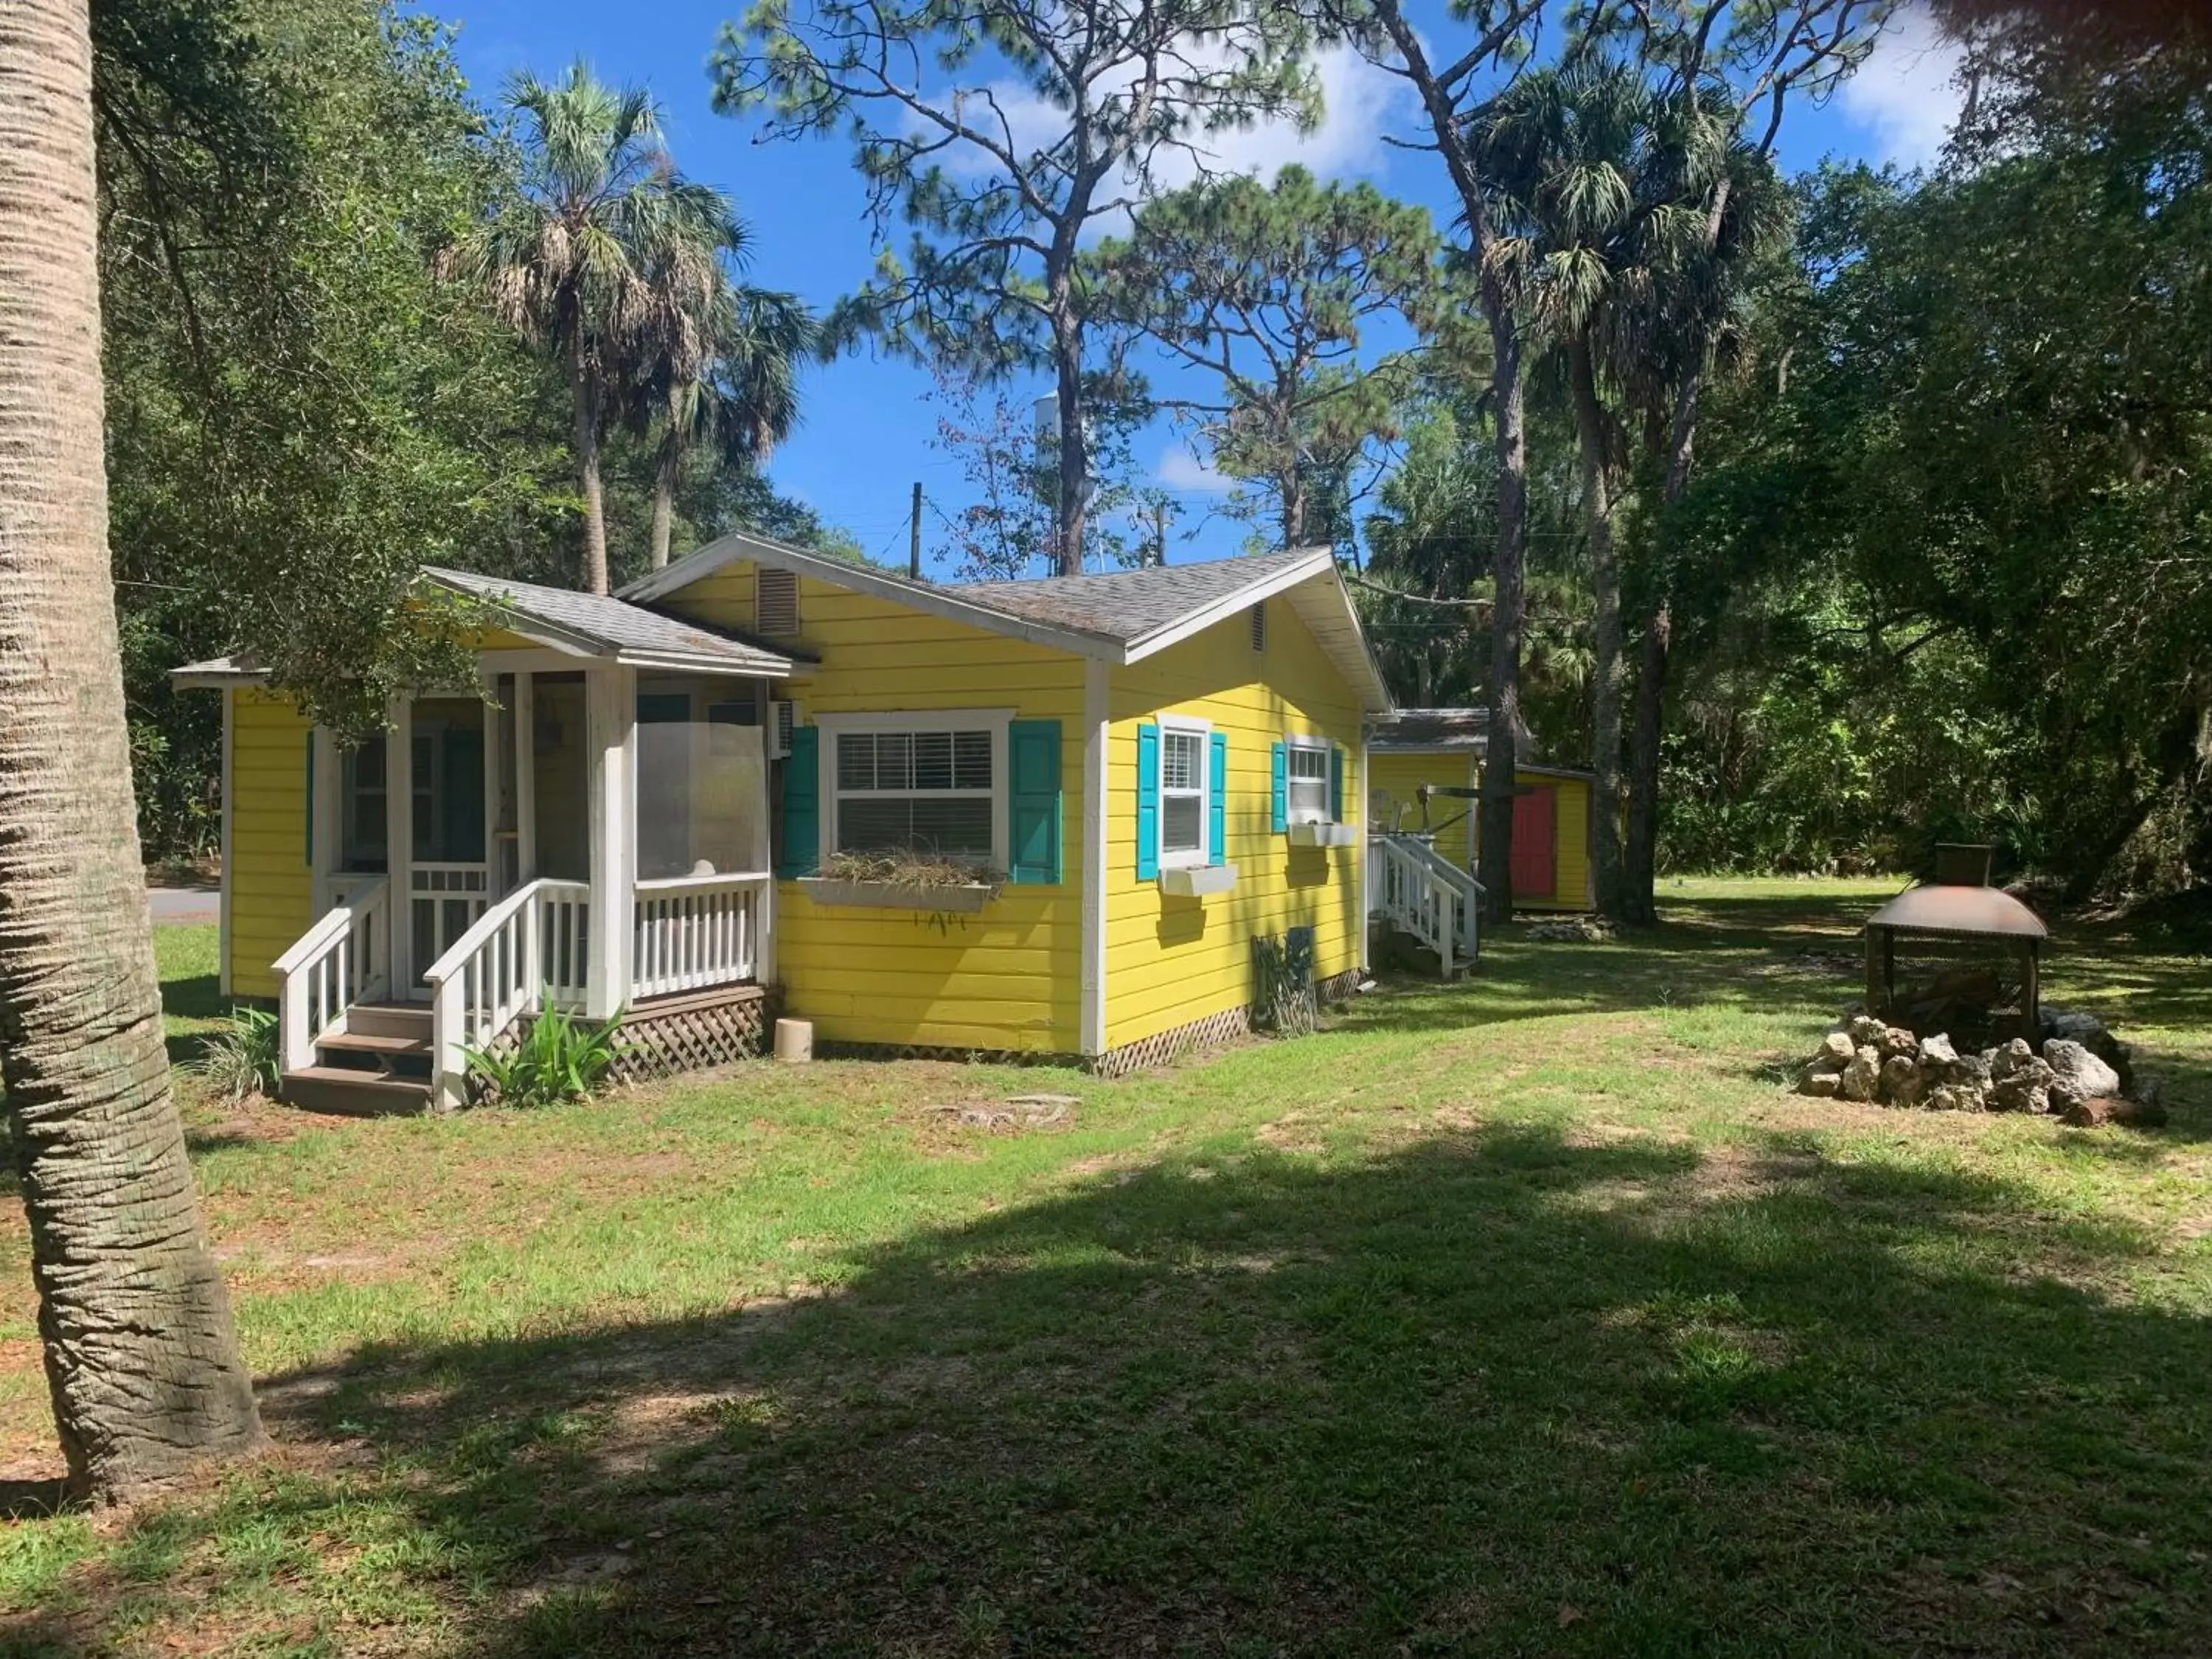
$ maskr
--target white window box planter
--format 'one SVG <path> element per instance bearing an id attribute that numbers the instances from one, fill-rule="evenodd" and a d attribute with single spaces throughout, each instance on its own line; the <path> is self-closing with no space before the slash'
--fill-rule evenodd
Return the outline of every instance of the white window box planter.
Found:
<path id="1" fill-rule="evenodd" d="M 996 885 L 977 883 L 953 886 L 927 887 L 803 876 L 797 882 L 813 904 L 821 907 L 901 910 L 942 914 L 971 914 L 980 912 L 1000 890 Z"/>
<path id="2" fill-rule="evenodd" d="M 1357 825 L 1346 823 L 1315 822 L 1292 823 L 1287 830 L 1291 844 L 1297 847 L 1330 848 L 1351 847 L 1356 843 L 1358 837 Z"/>
<path id="3" fill-rule="evenodd" d="M 1163 870 L 1158 877 L 1158 890 L 1165 896 L 1194 897 L 1227 892 L 1235 887 L 1237 872 L 1232 864 L 1177 867 Z"/>

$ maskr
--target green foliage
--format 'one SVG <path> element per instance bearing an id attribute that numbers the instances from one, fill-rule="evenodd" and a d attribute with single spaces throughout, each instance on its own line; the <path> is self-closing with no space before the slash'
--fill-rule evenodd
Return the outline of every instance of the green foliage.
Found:
<path id="1" fill-rule="evenodd" d="M 1102 244 L 1088 262 L 1101 315 L 1147 335 L 1171 360 L 1212 375 L 1219 388 L 1210 397 L 1167 399 L 1218 469 L 1255 487 L 1231 498 L 1231 511 L 1264 522 L 1274 546 L 1351 539 L 1341 483 L 1373 444 L 1395 436 L 1395 410 L 1412 377 L 1403 353 L 1363 359 L 1364 331 L 1379 320 L 1421 317 L 1437 300 L 1437 242 L 1425 210 L 1393 202 L 1366 184 L 1319 183 L 1303 167 L 1289 166 L 1269 185 L 1243 174 L 1199 184 L 1151 200 L 1137 215 L 1129 237 Z"/>
<path id="2" fill-rule="evenodd" d="M 530 1022 L 522 1040 L 511 1050 L 470 1047 L 465 1053 L 468 1072 L 491 1100 L 505 1106 L 524 1109 L 555 1105 L 587 1097 L 601 1085 L 623 1051 L 617 1036 L 620 1014 L 597 1026 L 547 1005 Z"/>
<path id="3" fill-rule="evenodd" d="M 1078 254 L 1089 228 L 1127 210 L 1166 169 L 1207 167 L 1207 137 L 1273 114 L 1316 121 L 1320 98 L 1311 68 L 1297 53 L 1308 32 L 1295 9 L 1245 0 L 1165 0 L 1135 7 L 999 0 L 975 9 L 924 0 L 754 0 L 740 21 L 726 27 L 713 60 L 718 109 L 763 117 L 773 137 L 849 136 L 880 245 L 875 276 L 829 319 L 832 345 L 869 336 L 968 380 L 993 380 L 1017 369 L 1050 370 L 1060 401 L 1061 462 L 1054 477 L 1053 561 L 1064 570 L 1082 566 L 1094 466 L 1087 433 L 1099 374 L 1118 384 L 1118 363 L 1098 362 L 1091 330 L 1097 310 Z M 1000 98 L 1010 73 L 1038 121 L 1018 138 Z M 903 251 L 888 240 L 893 222 L 912 228 Z"/>
<path id="4" fill-rule="evenodd" d="M 1913 181 L 1853 169 L 1824 174 L 1806 203 L 1803 274 L 1771 306 L 1776 368 L 1723 408 L 1720 464 L 1685 511 L 1680 533 L 1715 608 L 1699 630 L 1721 664 L 1754 629 L 1778 684 L 1824 681 L 1813 699 L 1863 726 L 1892 707 L 1923 732 L 1959 733 L 1954 788 L 1923 788 L 1914 771 L 1883 769 L 1873 781 L 1877 833 L 1911 843 L 1962 817 L 2074 889 L 2186 880 L 2212 862 L 2203 787 L 2212 728 L 2212 285 L 2204 279 L 2212 206 L 2200 184 L 2212 161 L 2212 113 L 2202 92 L 2174 93 L 2147 70 L 2140 102 L 2049 88 L 2021 103 L 1972 165 Z"/>
<path id="5" fill-rule="evenodd" d="M 398 6 L 342 0 L 102 0 L 94 9 L 112 538 L 144 845 L 157 856 L 211 850 L 220 707 L 206 692 L 173 692 L 167 673 L 181 662 L 239 649 L 252 654 L 334 727 L 366 730 L 398 690 L 474 683 L 474 667 L 434 617 L 402 618 L 414 570 L 425 562 L 561 582 L 573 580 L 576 490 L 567 388 L 472 295 L 434 277 L 434 256 L 491 218 L 520 190 L 521 157 L 468 94 L 441 27 Z M 806 507 L 777 498 L 756 470 L 720 453 L 686 459 L 672 511 L 678 544 L 744 523 L 801 543 L 837 539 Z M 620 574 L 644 569 L 657 470 L 650 447 L 624 442 L 607 454 L 607 516 Z"/>
<path id="6" fill-rule="evenodd" d="M 1354 590 L 1371 643 L 1397 696 L 1412 707 L 1480 703 L 1488 682 L 1492 636 L 1486 620 L 1495 584 L 1497 476 L 1492 428 L 1478 398 L 1444 383 L 1401 413 L 1404 441 L 1400 459 L 1377 488 L 1376 508 L 1364 521 L 1369 585 Z M 1589 753 L 1589 591 L 1583 572 L 1571 438 L 1553 413 L 1540 410 L 1531 424 L 1528 550 L 1524 571 L 1528 610 L 1521 679 L 1523 716 L 1541 756 L 1578 764 Z M 1375 591 L 1377 586 L 1413 597 L 1401 600 Z M 1438 599 L 1469 602 L 1452 606 L 1425 602 Z"/>
<path id="7" fill-rule="evenodd" d="M 231 1011 L 227 1026 L 209 1038 L 196 1066 L 201 1076 L 223 1098 L 235 1102 L 258 1095 L 274 1097 L 281 1080 L 282 1066 L 279 1021 L 276 1011 L 243 1004 Z"/>
<path id="8" fill-rule="evenodd" d="M 936 546 L 962 580 L 1012 580 L 1052 573 L 1060 470 L 1058 447 L 1037 432 L 1029 403 L 999 387 L 951 374 L 940 374 L 935 398 L 939 410 L 933 446 L 956 458 L 975 498 L 940 521 L 944 535 Z M 1118 376 L 1086 375 L 1084 379 L 1091 487 L 1086 506 L 1091 518 L 1085 540 L 1089 563 L 1109 568 L 1139 564 L 1155 554 L 1142 522 L 1165 495 L 1146 483 L 1133 444 L 1152 414 L 1142 388 Z"/>
<path id="9" fill-rule="evenodd" d="M 124 603 L 149 625 L 125 630 L 135 712 L 196 757 L 208 729 L 168 725 L 154 681 L 182 654 L 246 649 L 336 727 L 363 730 L 399 688 L 459 683 L 470 665 L 447 635 L 400 625 L 410 579 L 419 562 L 483 564 L 552 522 L 534 448 L 514 428 L 536 398 L 532 368 L 489 334 L 484 319 L 441 295 L 428 268 L 430 249 L 470 220 L 502 178 L 503 155 L 483 139 L 441 31 L 423 21 L 335 0 L 248 0 L 219 9 L 154 0 L 109 0 L 96 22 L 112 538 Z"/>

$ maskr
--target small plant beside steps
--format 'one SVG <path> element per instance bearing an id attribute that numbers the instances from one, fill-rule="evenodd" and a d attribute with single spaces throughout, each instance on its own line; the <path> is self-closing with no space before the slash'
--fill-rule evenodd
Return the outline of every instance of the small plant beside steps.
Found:
<path id="1" fill-rule="evenodd" d="M 512 1047 L 470 1047 L 465 1050 L 468 1071 L 485 1102 L 520 1109 L 551 1106 L 586 1098 L 599 1089 L 625 1050 L 617 1034 L 623 1017 L 619 1014 L 598 1025 L 548 1006 L 531 1020 L 520 1041 Z"/>
<path id="2" fill-rule="evenodd" d="M 231 1010 L 227 1028 L 210 1039 L 197 1066 L 200 1074 L 223 1099 L 234 1103 L 258 1095 L 274 1099 L 281 1079 L 282 1058 L 278 1017 L 273 1010 L 245 1005 Z"/>

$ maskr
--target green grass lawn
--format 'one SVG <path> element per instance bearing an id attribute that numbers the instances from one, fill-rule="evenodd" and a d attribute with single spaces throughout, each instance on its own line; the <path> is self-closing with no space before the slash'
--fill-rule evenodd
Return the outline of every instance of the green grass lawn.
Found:
<path id="1" fill-rule="evenodd" d="M 1672 884 L 1663 927 L 1618 945 L 1493 944 L 1468 984 L 1388 987 L 1316 1036 L 1127 1080 L 910 1062 L 751 1069 L 554 1112 L 329 1123 L 272 1108 L 188 1104 L 204 1190 L 276 1446 L 265 1463 L 131 1516 L 23 1519 L 0 1537 L 0 1651 L 34 1654 L 1013 1654 L 2179 1655 L 2212 1652 L 2212 1040 L 2203 939 L 2150 927 L 2061 931 L 2049 997 L 2112 1018 L 2168 1084 L 2173 1122 L 2154 1133 L 1808 1102 L 1784 1092 L 1785 1070 L 1853 993 L 1851 927 L 1894 883 Z M 0 1233 L 0 1449 L 21 1480 L 51 1473 L 20 1219 Z M 181 1045 L 218 1013 L 204 930 L 162 936 Z M 1016 1132 L 959 1109 L 1042 1089 L 1079 1097 L 1066 1122 Z"/>

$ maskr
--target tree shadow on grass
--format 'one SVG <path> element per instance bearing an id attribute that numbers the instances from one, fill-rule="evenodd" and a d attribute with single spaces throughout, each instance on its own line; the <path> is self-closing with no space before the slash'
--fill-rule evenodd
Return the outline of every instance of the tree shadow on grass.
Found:
<path id="1" fill-rule="evenodd" d="M 328 1579 L 321 1614 L 370 1646 L 376 1619 L 459 1620 L 459 1647 L 484 1656 L 734 1654 L 2177 1653 L 2212 1648 L 2212 1515 L 2200 1500 L 2212 1340 L 2202 1320 L 2098 1291 L 2153 1260 L 2151 1242 L 2124 1224 L 2051 1214 L 2028 1190 L 1953 1171 L 1826 1163 L 1798 1137 L 1721 1156 L 1646 1139 L 1584 1146 L 1536 1128 L 1492 1127 L 1335 1167 L 1265 1151 L 1100 1176 L 1057 1197 L 853 1255 L 829 1291 L 708 1316 L 475 1343 L 380 1347 L 265 1391 L 293 1462 L 200 1508 L 158 1511 L 130 1572 L 111 1571 L 93 1603 L 58 1587 L 39 1616 L 52 1651 L 84 1650 L 164 1604 L 220 1630 L 222 1596 Z"/>

